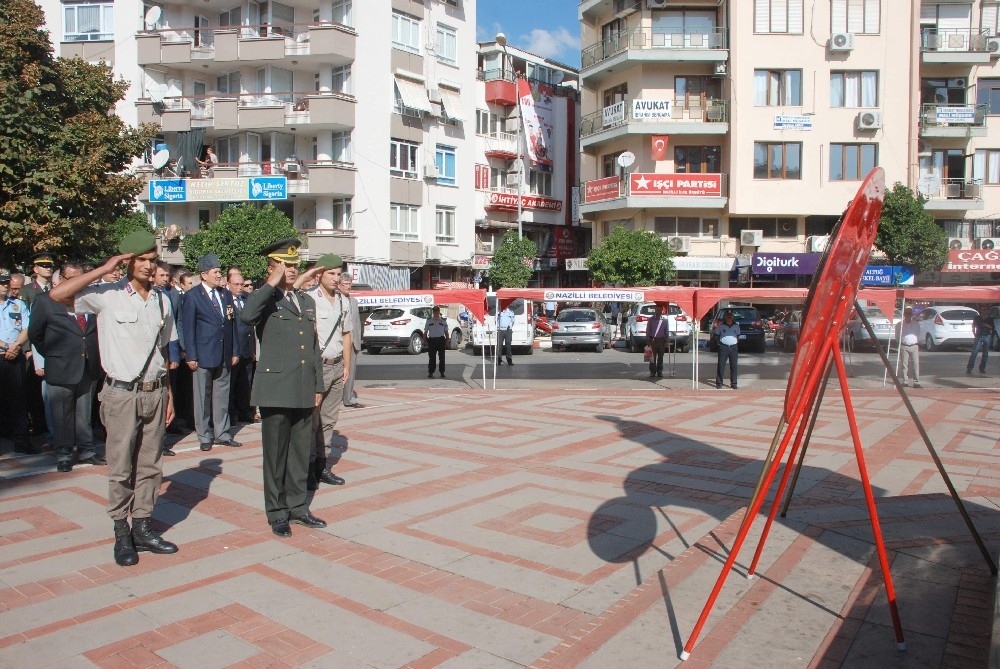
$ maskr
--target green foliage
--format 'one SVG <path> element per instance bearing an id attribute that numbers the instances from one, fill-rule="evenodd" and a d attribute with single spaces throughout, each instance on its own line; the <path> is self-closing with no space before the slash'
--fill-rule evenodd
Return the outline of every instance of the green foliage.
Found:
<path id="1" fill-rule="evenodd" d="M 197 271 L 197 258 L 211 252 L 218 255 L 224 271 L 227 267 L 238 266 L 243 270 L 244 275 L 255 280 L 262 280 L 267 274 L 267 262 L 265 257 L 258 253 L 261 248 L 271 243 L 288 238 L 297 237 L 297 233 L 290 219 L 281 211 L 269 204 L 261 209 L 250 203 L 225 208 L 218 219 L 205 230 L 186 237 L 184 241 L 185 265 L 193 271 Z"/>
<path id="2" fill-rule="evenodd" d="M 618 225 L 599 247 L 592 249 L 588 257 L 588 269 L 593 279 L 601 283 L 631 287 L 661 285 L 666 285 L 675 280 L 676 274 L 672 258 L 674 254 L 665 241 L 655 234 L 647 231 L 630 231 Z"/>
<path id="3" fill-rule="evenodd" d="M 523 237 L 519 239 L 516 231 L 511 230 L 506 233 L 499 248 L 495 250 L 489 272 L 489 284 L 495 289 L 502 288 L 526 288 L 534 272 L 533 262 L 537 252 L 537 245 L 529 237 Z"/>
<path id="4" fill-rule="evenodd" d="M 906 186 L 897 182 L 885 196 L 875 246 L 885 257 L 888 264 L 913 266 L 918 272 L 939 271 L 948 259 L 947 233 L 924 208 L 922 201 Z"/>
<path id="5" fill-rule="evenodd" d="M 99 243 L 98 254 L 91 256 L 91 260 L 98 262 L 118 253 L 118 245 L 123 238 L 132 232 L 138 230 L 151 231 L 151 227 L 146 213 L 139 211 L 133 211 L 114 220 L 107 228 Z"/>
<path id="6" fill-rule="evenodd" d="M 55 59 L 45 31 L 43 12 L 33 0 L 3 0 L 0 4 L 0 248 L 14 260 L 21 260 L 42 249 L 66 256 L 93 257 L 101 254 L 110 233 L 111 222 L 131 212 L 143 182 L 125 171 L 134 156 L 141 155 L 153 128 L 130 129 L 113 112 L 115 103 L 123 99 L 128 86 L 124 80 L 114 81 L 110 66 L 89 64 L 80 59 Z"/>

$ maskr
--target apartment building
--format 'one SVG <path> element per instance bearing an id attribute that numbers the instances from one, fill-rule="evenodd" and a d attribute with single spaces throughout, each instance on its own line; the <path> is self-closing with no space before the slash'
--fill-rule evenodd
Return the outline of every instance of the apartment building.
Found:
<path id="1" fill-rule="evenodd" d="M 806 286 L 831 229 L 869 170 L 877 164 L 885 170 L 888 184 L 903 182 L 927 198 L 926 206 L 960 249 L 1000 247 L 1000 177 L 1000 120 L 1000 76 L 997 2 L 947 1 L 906 3 L 883 0 L 689 0 L 681 4 L 664 0 L 583 0 L 578 8 L 582 29 L 581 216 L 592 223 L 595 246 L 616 224 L 660 233 L 676 251 L 679 281 L 699 285 L 744 285 L 750 281 Z M 932 277 L 943 282 L 984 282 L 992 276 L 963 272 Z"/>
<path id="2" fill-rule="evenodd" d="M 528 52 L 511 45 L 501 36 L 499 41 L 479 43 L 476 122 L 476 254 L 471 265 L 480 279 L 490 266 L 492 254 L 508 230 L 519 230 L 536 243 L 538 250 L 531 287 L 559 287 L 587 285 L 587 274 L 581 262 L 574 265 L 572 260 L 584 256 L 591 246 L 590 230 L 581 224 L 576 206 L 579 177 L 579 150 L 577 140 L 579 113 L 578 70 L 569 66 Z M 531 137 L 534 143 L 530 151 L 527 138 Z M 526 112 L 524 125 L 520 113 Z"/>
<path id="3" fill-rule="evenodd" d="M 143 165 L 137 166 L 151 185 L 139 198 L 155 223 L 193 231 L 213 221 L 227 204 L 247 201 L 273 204 L 290 217 L 313 257 L 333 251 L 347 259 L 358 281 L 388 290 L 430 286 L 439 281 L 469 281 L 476 237 L 477 202 L 475 193 L 477 60 L 474 0 L 283 0 L 179 0 L 137 3 L 106 0 L 42 0 L 57 55 L 106 60 L 133 85 L 117 111 L 128 123 L 155 123 L 161 130 Z M 208 145 L 214 148 L 218 164 L 202 169 Z"/>

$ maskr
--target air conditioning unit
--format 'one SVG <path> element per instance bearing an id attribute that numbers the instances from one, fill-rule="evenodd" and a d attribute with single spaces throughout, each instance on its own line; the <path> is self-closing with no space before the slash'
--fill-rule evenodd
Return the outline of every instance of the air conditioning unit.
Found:
<path id="1" fill-rule="evenodd" d="M 855 45 L 855 37 L 853 33 L 843 32 L 839 32 L 837 33 L 833 33 L 830 40 L 830 51 L 835 52 L 847 52 L 853 50 Z"/>
<path id="2" fill-rule="evenodd" d="M 879 112 L 862 112 L 858 114 L 856 121 L 856 126 L 858 130 L 872 130 L 882 128 L 882 114 Z"/>
<path id="3" fill-rule="evenodd" d="M 427 89 L 427 95 L 429 102 L 441 104 L 442 100 L 442 96 L 440 90 L 436 88 L 432 89 Z"/>
<path id="4" fill-rule="evenodd" d="M 423 171 L 425 179 L 437 179 L 440 175 L 439 167 L 435 164 L 425 164 Z"/>
<path id="5" fill-rule="evenodd" d="M 1000 57 L 1000 37 L 989 37 L 987 41 L 986 51 L 990 53 L 991 57 Z"/>
<path id="6" fill-rule="evenodd" d="M 983 238 L 976 240 L 976 247 L 983 250 L 995 250 L 1000 249 L 1000 238 Z"/>
<path id="7" fill-rule="evenodd" d="M 504 120 L 504 132 L 510 133 L 514 133 L 518 132 L 519 128 L 519 119 L 515 117 L 516 118 L 508 118 Z"/>
<path id="8" fill-rule="evenodd" d="M 667 4 L 667 0 L 647 0 L 647 8 L 652 9 L 662 9 L 666 8 Z"/>
<path id="9" fill-rule="evenodd" d="M 440 261 L 442 258 L 441 248 L 436 246 L 425 246 L 425 259 L 428 261 Z"/>
<path id="10" fill-rule="evenodd" d="M 763 230 L 745 230 L 741 232 L 740 240 L 741 246 L 753 246 L 758 247 L 762 245 L 763 237 Z"/>
<path id="11" fill-rule="evenodd" d="M 518 187 L 520 182 L 519 173 L 515 171 L 507 172 L 505 182 L 507 187 Z"/>
<path id="12" fill-rule="evenodd" d="M 670 249 L 675 252 L 689 252 L 690 248 L 691 236 L 668 236 L 666 239 L 667 244 Z"/>
<path id="13" fill-rule="evenodd" d="M 971 240 L 963 238 L 957 238 L 951 237 L 948 241 L 948 246 L 950 250 L 966 250 L 971 249 L 973 245 Z"/>
<path id="14" fill-rule="evenodd" d="M 825 251 L 829 240 L 829 236 L 809 236 L 806 241 L 807 251 L 811 253 L 821 253 Z"/>
<path id="15" fill-rule="evenodd" d="M 724 61 L 714 63 L 713 72 L 713 76 L 725 76 L 727 72 L 727 63 Z"/>

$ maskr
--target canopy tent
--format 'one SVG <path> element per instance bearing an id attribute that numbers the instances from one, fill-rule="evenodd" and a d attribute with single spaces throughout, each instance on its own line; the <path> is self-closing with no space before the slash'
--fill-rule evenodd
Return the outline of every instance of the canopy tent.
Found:
<path id="1" fill-rule="evenodd" d="M 448 304 L 460 304 L 466 307 L 477 321 L 483 322 L 486 314 L 486 291 L 481 289 L 443 289 L 439 290 L 382 291 L 366 290 L 352 291 L 352 296 L 358 299 L 361 306 L 398 305 L 404 305 L 409 306 L 431 304 L 443 305 Z"/>

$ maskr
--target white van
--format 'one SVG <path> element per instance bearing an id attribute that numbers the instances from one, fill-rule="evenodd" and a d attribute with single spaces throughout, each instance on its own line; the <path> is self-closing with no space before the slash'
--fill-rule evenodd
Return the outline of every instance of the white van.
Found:
<path id="1" fill-rule="evenodd" d="M 522 298 L 518 298 L 511 303 L 511 307 L 515 315 L 511 342 L 512 350 L 522 352 L 528 355 L 533 354 L 534 346 L 534 324 L 533 303 Z M 473 349 L 476 355 L 480 355 L 485 343 L 489 352 L 497 342 L 496 320 L 497 308 L 497 294 L 490 291 L 487 295 L 487 311 L 484 324 L 474 323 L 472 330 L 472 339 Z"/>

